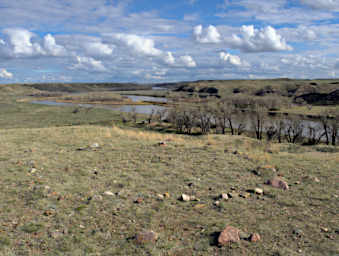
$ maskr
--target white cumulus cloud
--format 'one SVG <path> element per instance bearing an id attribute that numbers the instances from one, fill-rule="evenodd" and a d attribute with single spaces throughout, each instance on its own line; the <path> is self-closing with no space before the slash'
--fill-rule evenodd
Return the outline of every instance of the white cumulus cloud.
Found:
<path id="1" fill-rule="evenodd" d="M 9 72 L 5 69 L 0 69 L 0 78 L 9 79 L 13 78 L 13 74 Z"/>
<path id="2" fill-rule="evenodd" d="M 64 47 L 56 44 L 55 38 L 49 34 L 45 36 L 43 40 L 42 45 L 37 41 L 33 41 L 33 38 L 37 38 L 35 34 L 25 29 L 17 28 L 19 29 L 7 29 L 3 30 L 3 34 L 7 36 L 7 41 L 1 40 L 0 45 L 0 54 L 6 57 L 15 58 L 29 57 L 40 56 L 62 56 L 66 55 L 66 51 Z"/>
<path id="3" fill-rule="evenodd" d="M 292 50 L 292 47 L 287 44 L 285 39 L 280 35 L 277 32 L 274 28 L 270 26 L 260 29 L 255 29 L 253 25 L 248 26 L 244 25 L 241 29 L 241 35 L 232 34 L 232 38 L 225 40 L 234 48 L 239 49 L 244 52 L 267 52 L 288 50 Z"/>
<path id="4" fill-rule="evenodd" d="M 168 53 L 164 55 L 164 59 L 165 63 L 169 64 L 170 65 L 174 65 L 175 63 L 175 59 L 172 53 L 170 52 L 166 52 Z"/>
<path id="5" fill-rule="evenodd" d="M 228 53 L 222 52 L 220 52 L 219 56 L 221 60 L 234 66 L 239 66 L 237 67 L 245 66 L 249 66 L 248 62 L 242 61 L 240 57 L 236 55 L 232 55 Z"/>
<path id="6" fill-rule="evenodd" d="M 2 32 L 8 36 L 8 46 L 6 50 L 8 55 L 14 57 L 23 57 L 39 55 L 44 53 L 44 52 L 41 46 L 37 43 L 32 43 L 31 39 L 35 36 L 33 33 L 27 30 L 23 29 L 6 29 Z"/>
<path id="7" fill-rule="evenodd" d="M 195 26 L 193 30 L 193 34 L 196 41 L 202 43 L 217 43 L 221 42 L 220 35 L 220 34 L 215 26 L 211 25 L 209 26 L 205 29 L 203 29 L 202 25 L 197 25 L 199 26 Z"/>
<path id="8" fill-rule="evenodd" d="M 88 42 L 87 44 L 86 42 L 84 46 L 86 54 L 92 56 L 108 56 L 112 54 L 113 52 L 114 47 L 106 44 L 104 44 L 101 42 Z"/>
<path id="9" fill-rule="evenodd" d="M 132 34 L 116 34 L 114 37 L 118 40 L 125 44 L 127 46 L 131 48 L 136 52 L 140 54 L 142 54 L 150 56 L 158 56 L 162 54 L 162 51 L 156 48 L 155 47 L 154 41 L 151 39 Z"/>
<path id="10" fill-rule="evenodd" d="M 45 53 L 46 55 L 55 56 L 62 56 L 66 55 L 66 50 L 63 46 L 57 45 L 55 39 L 52 35 L 49 34 L 44 37 L 44 47 Z"/>
<path id="11" fill-rule="evenodd" d="M 71 69 L 77 69 L 91 71 L 104 72 L 108 71 L 107 70 L 101 61 L 95 59 L 90 57 L 76 56 L 76 59 L 77 63 L 72 66 Z"/>
<path id="12" fill-rule="evenodd" d="M 196 63 L 192 57 L 188 55 L 184 55 L 186 56 L 181 56 L 180 59 L 185 66 L 188 67 L 192 68 L 197 66 Z"/>

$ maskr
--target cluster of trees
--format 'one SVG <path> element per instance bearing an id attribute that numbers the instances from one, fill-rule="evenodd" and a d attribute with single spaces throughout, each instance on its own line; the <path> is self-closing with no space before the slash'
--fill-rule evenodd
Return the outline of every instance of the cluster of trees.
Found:
<path id="1" fill-rule="evenodd" d="M 175 128 L 177 132 L 190 134 L 198 129 L 201 134 L 208 134 L 213 128 L 218 133 L 225 134 L 229 131 L 233 135 L 240 135 L 245 132 L 260 140 L 265 138 L 270 141 L 277 141 L 280 143 L 284 141 L 291 143 L 299 143 L 316 144 L 322 141 L 328 144 L 336 145 L 338 139 L 339 119 L 339 115 L 338 111 L 327 112 L 323 114 L 320 122 L 306 122 L 299 117 L 295 117 L 287 119 L 281 119 L 270 117 L 268 114 L 272 106 L 272 102 L 264 100 L 242 99 L 233 99 L 221 100 L 216 103 L 203 102 L 193 105 L 183 103 L 177 104 L 167 111 L 166 118 Z"/>

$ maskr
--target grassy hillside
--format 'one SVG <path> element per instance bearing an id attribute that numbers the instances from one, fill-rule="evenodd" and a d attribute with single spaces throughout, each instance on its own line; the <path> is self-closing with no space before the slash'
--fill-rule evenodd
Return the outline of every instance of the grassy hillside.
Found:
<path id="1" fill-rule="evenodd" d="M 271 144 L 239 136 L 212 135 L 195 137 L 144 131 L 123 124 L 119 113 L 102 109 L 81 110 L 74 115 L 74 107 L 53 107 L 16 102 L 24 96 L 39 92 L 29 87 L 15 85 L 0 87 L 1 110 L 0 115 L 0 255 L 339 255 L 338 236 L 339 231 L 338 206 L 338 178 L 339 152 L 338 147 L 317 146 L 309 147 L 286 144 Z M 256 232 L 260 234 L 261 241 L 254 243 L 245 240 L 222 247 L 217 246 L 216 237 L 228 224 L 250 234 Z M 156 243 L 138 244 L 134 236 L 143 230 L 151 230 L 160 235 Z M 290 186 L 290 190 L 285 191 L 263 184 L 270 178 L 277 175 L 283 176 Z M 179 199 L 182 194 L 195 196 L 196 200 L 184 202 Z M 245 192 L 257 187 L 264 190 L 263 196 Z M 233 198 L 222 200 L 218 196 L 223 193 L 232 193 Z"/>
<path id="2" fill-rule="evenodd" d="M 318 146 L 306 148 L 288 145 L 267 145 L 244 137 L 210 136 L 195 138 L 176 135 L 165 135 L 125 128 L 93 126 L 0 129 L 1 148 L 0 153 L 1 172 L 0 250 L 2 255 L 203 255 L 333 255 L 339 254 L 338 239 L 338 165 L 339 153 L 332 148 Z M 215 236 L 227 225 L 231 225 L 249 233 L 258 232 L 263 240 L 257 243 L 244 241 L 224 247 L 215 246 Z M 291 190 L 285 191 L 264 185 L 265 180 L 276 175 L 268 165 L 274 167 L 291 186 Z M 245 195 L 246 190 L 256 187 L 264 188 L 264 196 L 251 195 L 247 198 L 236 196 L 215 206 L 215 202 L 220 194 L 231 192 Z M 160 237 L 155 244 L 137 245 L 134 236 L 143 229 L 156 231 Z M 199 201 L 182 202 L 178 199 L 182 193 L 195 196 Z M 170 196 L 163 199 L 157 195 L 166 193 Z M 166 141 L 166 146 L 159 145 L 159 141 Z M 114 195 L 105 195 L 110 191 Z"/>

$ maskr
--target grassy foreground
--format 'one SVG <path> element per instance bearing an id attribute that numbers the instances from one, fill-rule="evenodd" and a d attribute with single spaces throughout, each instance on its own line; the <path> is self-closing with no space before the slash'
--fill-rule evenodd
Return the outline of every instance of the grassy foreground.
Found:
<path id="1" fill-rule="evenodd" d="M 338 237 L 338 174 L 339 154 L 322 152 L 329 151 L 327 147 L 304 148 L 299 146 L 281 145 L 266 145 L 248 138 L 225 136 L 210 136 L 195 138 L 146 132 L 126 128 L 91 126 L 0 129 L 0 170 L 1 174 L 0 187 L 0 249 L 1 255 L 335 255 L 339 254 Z M 228 224 L 250 233 L 258 232 L 263 239 L 257 244 L 245 241 L 220 248 L 215 245 L 215 236 Z M 274 175 L 269 168 L 264 168 L 261 176 L 254 175 L 251 171 L 268 164 L 274 167 L 292 186 L 288 192 L 262 185 L 266 179 Z M 265 196 L 237 197 L 221 202 L 219 206 L 214 206 L 215 198 L 221 193 L 234 191 L 240 193 L 255 187 L 264 188 Z M 144 229 L 153 230 L 161 236 L 155 244 L 138 245 L 134 238 L 135 234 Z M 178 199 L 182 193 L 196 196 L 200 201 L 183 202 Z M 156 195 L 167 193 L 171 196 L 162 200 Z M 158 141 L 167 141 L 167 146 L 159 146 Z M 115 195 L 104 195 L 108 190 Z M 97 142 L 99 147 L 90 147 Z M 321 181 L 316 183 L 315 176 Z M 139 198 L 139 203 L 134 202 Z"/>
<path id="2" fill-rule="evenodd" d="M 74 107 L 56 107 L 36 105 L 16 101 L 24 96 L 37 92 L 31 88 L 15 85 L 0 87 L 0 249 L 0 255 L 216 255 L 338 255 L 339 211 L 338 201 L 339 191 L 338 175 L 339 147 L 316 146 L 310 147 L 286 144 L 269 144 L 245 137 L 214 135 L 194 137 L 145 131 L 122 124 L 119 113 L 103 109 L 82 109 L 73 114 Z M 223 247 L 217 247 L 216 237 L 227 225 L 234 226 L 248 233 L 260 233 L 261 241 L 254 243 L 245 240 Z M 158 242 L 141 245 L 136 242 L 135 235 L 145 229 L 159 233 Z M 290 184 L 290 190 L 284 191 L 264 185 L 265 180 L 279 174 Z M 216 199 L 220 193 L 246 194 L 246 198 L 236 196 L 226 201 Z M 247 198 L 246 190 L 256 188 L 264 188 L 264 195 L 259 196 L 252 194 Z M 195 196 L 199 201 L 184 202 L 178 199 L 183 193 Z M 158 194 L 168 193 L 169 197 L 160 198 Z M 166 141 L 165 147 L 158 144 L 162 141 Z M 215 205 L 215 200 L 220 200 L 220 205 Z"/>

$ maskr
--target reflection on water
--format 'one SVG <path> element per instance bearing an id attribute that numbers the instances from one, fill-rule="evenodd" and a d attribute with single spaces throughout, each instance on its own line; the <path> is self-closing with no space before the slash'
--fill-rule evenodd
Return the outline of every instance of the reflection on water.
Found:
<path id="1" fill-rule="evenodd" d="M 136 113 L 143 114 L 151 114 L 153 110 L 153 112 L 160 111 L 166 109 L 166 108 L 161 106 L 155 105 L 129 105 L 115 106 L 109 105 L 89 104 L 81 104 L 67 103 L 51 101 L 43 100 L 45 101 L 33 101 L 30 103 L 37 104 L 47 105 L 54 106 L 76 106 L 88 108 L 94 107 L 97 108 L 101 108 L 119 111 L 124 112 L 130 112 L 135 111 Z"/>
<path id="2" fill-rule="evenodd" d="M 85 104 L 81 104 L 67 103 L 51 101 L 43 100 L 45 101 L 33 101 L 30 103 L 38 104 L 56 106 L 77 106 L 81 107 L 90 108 L 94 107 L 124 112 L 131 112 L 135 111 L 136 113 L 143 114 L 150 114 L 153 112 L 161 111 L 166 109 L 166 107 L 155 105 L 113 105 Z M 239 115 L 234 118 L 233 123 L 234 127 L 238 127 L 241 122 L 244 126 L 244 129 L 248 131 L 253 131 L 250 114 L 244 114 Z M 319 121 L 301 120 L 301 125 L 304 127 L 303 132 L 303 136 L 310 137 L 310 130 L 305 128 L 309 127 L 321 127 L 321 123 Z M 271 122 L 273 121 L 282 120 L 286 125 L 290 120 L 285 117 L 280 117 L 280 118 L 276 116 L 271 118 L 266 124 L 267 125 L 272 124 L 270 125 L 277 126 Z M 142 96 L 129 95 L 132 100 L 137 101 L 148 100 L 149 98 L 153 100 L 159 98 Z M 317 130 L 318 135 L 323 131 Z M 163 101 L 157 101 L 160 102 L 165 102 Z"/>
<path id="3" fill-rule="evenodd" d="M 164 103 L 168 102 L 168 99 L 164 97 L 156 97 L 146 96 L 130 95 L 123 95 L 130 99 L 134 102 L 144 101 L 149 102 L 157 102 Z"/>

